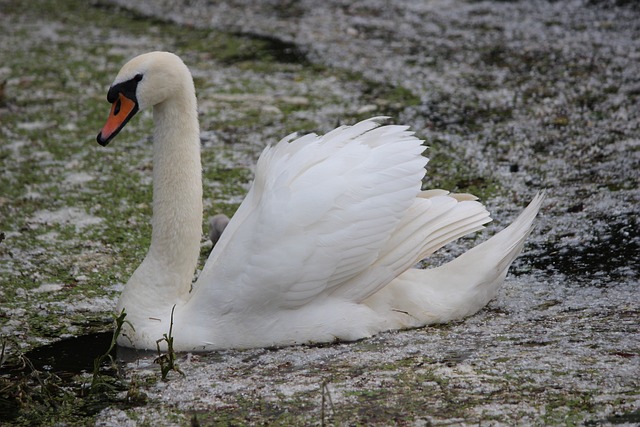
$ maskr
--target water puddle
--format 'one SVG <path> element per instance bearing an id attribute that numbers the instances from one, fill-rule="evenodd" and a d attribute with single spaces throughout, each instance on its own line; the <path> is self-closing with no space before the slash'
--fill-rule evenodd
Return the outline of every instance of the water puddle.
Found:
<path id="1" fill-rule="evenodd" d="M 109 331 L 69 338 L 38 347 L 26 353 L 13 358 L 0 367 L 0 423 L 14 421 L 19 417 L 32 421 L 37 424 L 36 420 L 66 406 L 73 416 L 82 417 L 94 415 L 106 407 L 114 406 L 123 408 L 137 406 L 146 402 L 146 396 L 133 398 L 126 392 L 129 388 L 128 382 L 120 380 L 119 368 L 128 362 L 137 359 L 142 354 L 127 349 L 115 348 L 109 352 L 115 363 L 110 363 L 109 357 L 103 357 L 98 376 L 94 375 L 94 365 L 100 357 L 106 355 L 110 348 L 113 332 Z"/>
<path id="2" fill-rule="evenodd" d="M 53 343 L 36 348 L 26 353 L 24 357 L 29 360 L 36 370 L 41 371 L 54 373 L 62 378 L 85 373 L 92 373 L 94 366 L 94 360 L 107 352 L 110 345 L 113 333 L 109 331 L 64 339 Z M 111 356 L 116 357 L 115 350 Z"/>

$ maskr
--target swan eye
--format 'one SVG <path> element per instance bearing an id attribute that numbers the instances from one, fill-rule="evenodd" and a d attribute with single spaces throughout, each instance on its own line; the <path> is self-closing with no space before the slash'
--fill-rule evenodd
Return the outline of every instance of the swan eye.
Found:
<path id="1" fill-rule="evenodd" d="M 134 100 L 136 99 L 136 92 L 138 83 L 143 79 L 143 74 L 137 74 L 132 78 L 126 81 L 117 84 L 111 87 L 108 92 L 107 97 L 108 102 L 113 103 L 117 100 L 119 94 L 122 94 L 128 98 Z"/>

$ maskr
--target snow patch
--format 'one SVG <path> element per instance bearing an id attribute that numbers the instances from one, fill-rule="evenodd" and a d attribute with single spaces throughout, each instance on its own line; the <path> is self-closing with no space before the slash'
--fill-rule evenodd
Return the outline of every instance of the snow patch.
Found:
<path id="1" fill-rule="evenodd" d="M 78 231 L 90 226 L 102 223 L 104 219 L 102 218 L 90 215 L 81 209 L 72 207 L 66 207 L 55 211 L 43 210 L 36 212 L 29 222 L 37 224 L 47 224 L 70 225 L 74 225 Z"/>

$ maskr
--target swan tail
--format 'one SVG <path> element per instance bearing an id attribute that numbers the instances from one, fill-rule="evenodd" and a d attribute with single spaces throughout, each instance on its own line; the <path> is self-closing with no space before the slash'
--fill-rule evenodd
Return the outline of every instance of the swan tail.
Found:
<path id="1" fill-rule="evenodd" d="M 370 268 L 337 288 L 332 294 L 359 303 L 380 290 L 400 274 L 448 243 L 462 236 L 481 229 L 487 223 L 492 221 L 487 210 L 474 196 L 463 194 L 452 194 L 443 190 L 432 190 L 419 193 L 394 232 L 380 252 L 377 260 Z"/>
<path id="2" fill-rule="evenodd" d="M 365 303 L 378 312 L 386 312 L 391 327 L 412 327 L 435 323 L 442 323 L 472 315 L 481 309 L 496 295 L 506 276 L 509 267 L 522 250 L 526 239 L 533 228 L 533 223 L 544 199 L 544 194 L 539 193 L 512 224 L 488 240 L 473 248 L 446 264 L 432 269 L 409 269 L 395 279 L 378 293 L 371 296 Z"/>

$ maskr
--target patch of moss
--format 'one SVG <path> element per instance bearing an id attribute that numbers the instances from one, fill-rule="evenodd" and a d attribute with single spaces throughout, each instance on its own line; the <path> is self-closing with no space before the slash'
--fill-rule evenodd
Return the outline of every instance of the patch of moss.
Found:
<path id="1" fill-rule="evenodd" d="M 459 170 L 459 164 L 455 157 L 451 154 L 447 143 L 443 141 L 436 141 L 431 144 L 428 152 L 426 153 L 430 159 L 427 169 L 426 181 L 425 188 L 441 188 L 449 191 L 461 193 L 469 193 L 474 195 L 482 200 L 487 200 L 500 193 L 501 187 L 494 177 L 482 175 L 472 175 L 468 172 Z"/>

